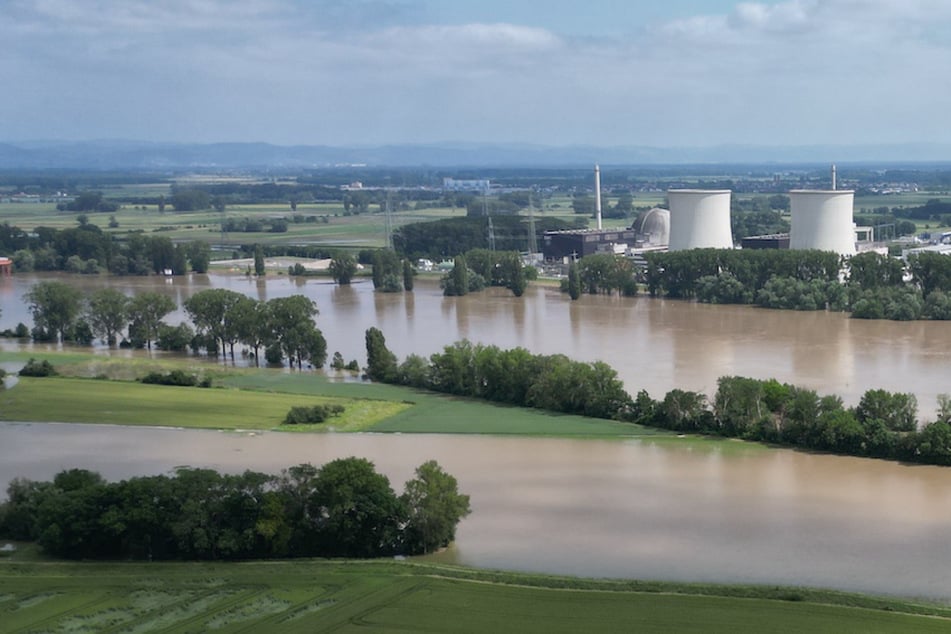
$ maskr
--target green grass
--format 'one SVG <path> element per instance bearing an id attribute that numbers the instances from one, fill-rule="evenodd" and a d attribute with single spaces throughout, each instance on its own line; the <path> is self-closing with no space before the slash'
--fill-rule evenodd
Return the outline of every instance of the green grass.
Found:
<path id="1" fill-rule="evenodd" d="M 354 381 L 338 381 L 316 373 L 290 373 L 266 369 L 226 367 L 191 358 L 112 358 L 91 353 L 55 352 L 0 352 L 0 362 L 26 361 L 30 356 L 50 361 L 64 377 L 49 379 L 22 378 L 16 387 L 0 392 L 0 420 L 45 421 L 261 430 L 276 428 L 291 406 L 333 402 L 343 404 L 346 412 L 326 424 L 282 427 L 286 431 L 320 431 L 331 425 L 336 431 L 362 431 L 415 433 L 471 433 L 509 435 L 609 438 L 628 437 L 676 438 L 671 432 L 620 422 L 501 405 L 388 385 Z M 180 388 L 137 384 L 131 380 L 152 371 L 166 371 L 177 368 L 210 376 L 221 389 Z M 93 381 L 90 377 L 103 377 L 114 380 Z"/>
<path id="2" fill-rule="evenodd" d="M 363 398 L 410 402 L 414 405 L 401 411 L 367 428 L 375 432 L 425 433 L 460 433 L 503 434 L 583 437 L 672 436 L 669 432 L 621 422 L 558 414 L 532 409 L 498 405 L 476 400 L 459 398 L 394 386 L 351 382 L 336 382 L 311 375 L 291 375 L 269 372 L 255 372 L 222 378 L 222 384 L 248 389 L 342 398 Z"/>
<path id="3" fill-rule="evenodd" d="M 407 408 L 408 404 L 397 402 L 332 398 L 321 396 L 297 395 L 290 397 L 280 394 L 222 389 L 208 389 L 139 384 L 134 382 L 67 378 L 24 378 L 13 388 L 0 392 L 0 420 L 45 421 L 196 428 L 266 430 L 277 429 L 291 406 L 339 403 L 345 407 L 344 413 L 321 425 L 298 425 L 281 428 L 296 431 L 322 430 L 330 427 L 342 431 L 360 431 Z"/>
<path id="4" fill-rule="evenodd" d="M 587 632 L 598 631 L 679 632 L 850 632 L 944 632 L 951 626 L 951 610 L 937 606 L 839 593 L 789 588 L 764 588 L 590 580 L 482 571 L 405 562 L 336 562 L 307 560 L 248 563 L 53 563 L 0 562 L 0 621 L 4 632 L 143 632 L 252 631 L 283 632 L 348 631 L 467 632 Z"/>

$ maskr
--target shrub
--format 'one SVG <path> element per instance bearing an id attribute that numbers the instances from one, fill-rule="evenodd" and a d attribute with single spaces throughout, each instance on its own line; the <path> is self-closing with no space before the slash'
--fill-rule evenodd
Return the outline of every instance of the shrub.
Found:
<path id="1" fill-rule="evenodd" d="M 17 373 L 21 376 L 30 377 L 50 377 L 58 374 L 52 364 L 47 360 L 38 361 L 34 358 L 30 358 L 25 366 Z"/>
<path id="2" fill-rule="evenodd" d="M 208 376 L 200 380 L 198 376 L 176 369 L 167 373 L 155 372 L 151 372 L 138 380 L 144 384 L 152 384 L 176 386 L 189 387 L 211 387 L 211 380 Z"/>
<path id="3" fill-rule="evenodd" d="M 338 416 L 344 411 L 344 407 L 338 404 L 327 404 L 329 405 L 301 406 L 294 406 L 287 414 L 282 424 L 317 424 L 322 423 L 332 416 Z"/>

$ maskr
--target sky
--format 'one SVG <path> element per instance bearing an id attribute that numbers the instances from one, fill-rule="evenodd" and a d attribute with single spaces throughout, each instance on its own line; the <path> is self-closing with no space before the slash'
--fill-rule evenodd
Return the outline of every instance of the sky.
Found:
<path id="1" fill-rule="evenodd" d="M 829 144 L 951 143 L 951 2 L 947 0 L 791 0 L 752 2 L 719 0 L 279 0 L 0 0 L 0 143 L 44 139 L 78 140 L 111 139 L 198 143 L 250 141 L 289 145 L 373 146 L 382 144 L 455 142 L 619 146 L 700 147 L 723 145 L 775 146 Z"/>

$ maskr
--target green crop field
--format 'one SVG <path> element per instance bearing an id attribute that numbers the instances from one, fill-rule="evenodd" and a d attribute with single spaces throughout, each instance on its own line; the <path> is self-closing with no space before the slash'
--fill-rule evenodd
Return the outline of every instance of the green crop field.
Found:
<path id="1" fill-rule="evenodd" d="M 320 426 L 296 425 L 283 428 L 298 431 L 306 431 L 330 426 L 339 431 L 356 431 L 369 427 L 410 407 L 407 403 L 376 400 L 330 398 L 321 396 L 293 395 L 224 389 L 147 385 L 134 382 L 68 378 L 34 378 L 22 377 L 14 388 L 0 391 L 0 420 L 45 421 L 224 429 L 267 430 L 278 428 L 291 407 L 338 403 L 345 408 L 343 413 Z"/>
<path id="2" fill-rule="evenodd" d="M 249 563 L 81 563 L 8 561 L 0 563 L 0 629 L 9 634 L 24 632 L 70 633 L 201 632 L 364 632 L 371 631 L 440 632 L 592 632 L 597 631 L 678 632 L 945 632 L 951 625 L 951 609 L 837 593 L 785 588 L 766 589 L 572 579 L 471 570 L 405 562 L 336 562 L 304 560 Z"/>

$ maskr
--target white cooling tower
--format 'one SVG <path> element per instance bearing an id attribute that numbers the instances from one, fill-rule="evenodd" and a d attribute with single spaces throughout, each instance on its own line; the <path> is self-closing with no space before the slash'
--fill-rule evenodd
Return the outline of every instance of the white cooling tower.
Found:
<path id="1" fill-rule="evenodd" d="M 705 190 L 677 189 L 668 191 L 670 215 L 669 242 L 669 250 L 673 251 L 700 248 L 733 248 L 730 212 L 731 190 Z"/>
<path id="2" fill-rule="evenodd" d="M 853 208 L 854 192 L 849 190 L 793 190 L 789 192 L 791 205 L 790 249 L 814 249 L 837 252 L 842 255 L 855 255 L 855 238 L 853 220 Z"/>

